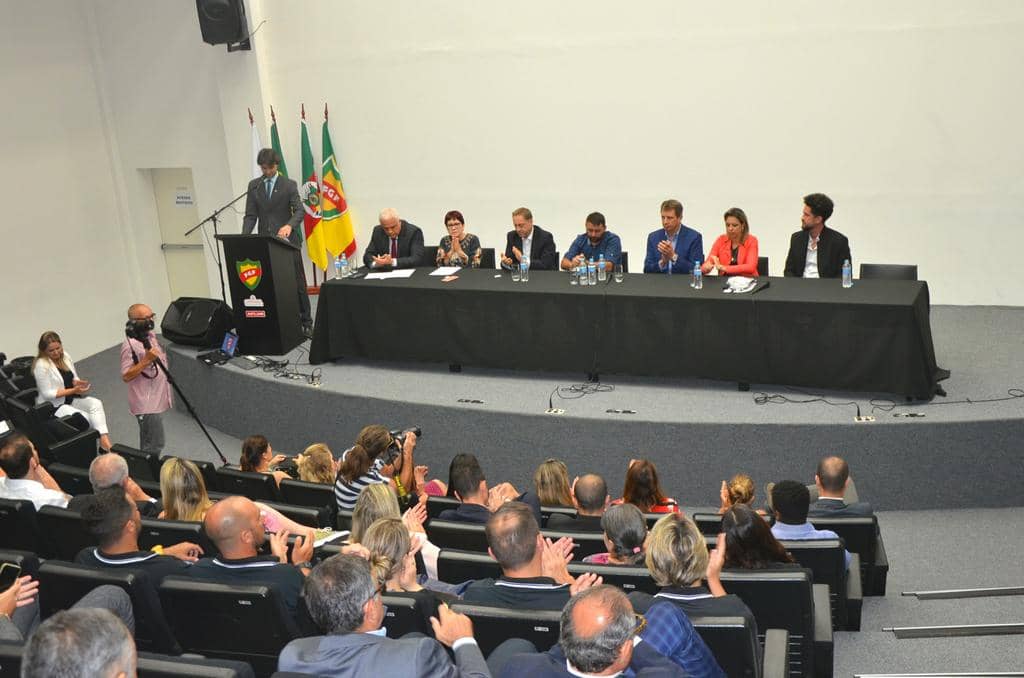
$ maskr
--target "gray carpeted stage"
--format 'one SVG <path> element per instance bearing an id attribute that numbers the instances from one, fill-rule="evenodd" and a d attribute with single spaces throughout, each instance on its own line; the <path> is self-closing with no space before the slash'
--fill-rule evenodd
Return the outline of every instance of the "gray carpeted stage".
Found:
<path id="1" fill-rule="evenodd" d="M 603 474 L 617 493 L 628 458 L 642 456 L 656 461 L 665 487 L 685 506 L 716 505 L 719 482 L 740 470 L 751 475 L 758 484 L 787 477 L 810 480 L 817 457 L 835 452 L 849 459 L 863 495 L 881 509 L 1012 506 L 1024 504 L 1024 465 L 1020 464 L 1021 435 L 1024 431 L 1024 398 L 988 403 L 961 401 L 1005 397 L 1008 389 L 1024 387 L 1024 363 L 1015 356 L 1024 324 L 1024 310 L 1015 308 L 934 307 L 932 320 L 938 363 L 953 373 L 942 385 L 949 395 L 925 404 L 875 400 L 876 405 L 897 405 L 892 412 L 872 407 L 872 394 L 827 393 L 831 403 L 858 403 L 863 414 L 874 414 L 874 423 L 855 423 L 853 405 L 754 403 L 757 392 L 780 393 L 797 400 L 808 398 L 798 390 L 754 384 L 750 393 L 737 392 L 736 383 L 603 376 L 602 383 L 615 389 L 575 399 L 554 398 L 554 407 L 566 410 L 562 415 L 545 414 L 553 390 L 583 381 L 583 375 L 470 369 L 450 374 L 446 365 L 387 364 L 345 360 L 321 366 L 320 386 L 230 365 L 211 368 L 193 359 L 196 350 L 172 346 L 172 371 L 206 424 L 238 439 L 255 432 L 265 433 L 279 451 L 296 452 L 312 441 L 326 441 L 338 454 L 365 424 L 379 422 L 395 428 L 419 424 L 425 433 L 416 458 L 442 477 L 454 452 L 477 453 L 490 477 L 527 487 L 536 464 L 551 456 L 566 459 L 572 474 L 593 471 Z M 106 401 L 102 375 L 116 375 L 116 348 L 80 362 Z M 303 372 L 312 372 L 301 347 L 287 357 Z M 191 455 L 213 459 L 209 446 L 200 442 Z M 893 413 L 922 413 L 921 418 L 894 418 Z M 224 452 L 231 461 L 237 461 L 237 446 Z M 108 387 L 124 390 L 117 379 Z M 607 413 L 609 409 L 636 413 Z"/>

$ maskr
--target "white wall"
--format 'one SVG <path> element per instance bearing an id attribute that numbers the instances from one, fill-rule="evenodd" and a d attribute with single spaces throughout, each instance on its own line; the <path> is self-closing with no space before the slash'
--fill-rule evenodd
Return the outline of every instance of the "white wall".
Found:
<path id="1" fill-rule="evenodd" d="M 1020 64 L 1024 62 L 1024 3 L 1014 0 L 967 3 L 949 1 L 774 2 L 704 3 L 661 0 L 626 5 L 608 0 L 503 3 L 390 1 L 371 3 L 325 0 L 303 2 L 301 12 L 282 0 L 252 0 L 251 24 L 267 21 L 255 38 L 263 53 L 264 96 L 279 111 L 331 103 L 333 138 L 364 245 L 379 209 L 390 204 L 424 229 L 430 244 L 441 237 L 444 211 L 459 208 L 486 245 L 503 245 L 512 209 L 526 204 L 564 252 L 589 211 L 602 210 L 639 266 L 647 233 L 659 224 L 658 204 L 668 196 L 684 201 L 684 221 L 704 232 L 706 247 L 722 229 L 722 211 L 734 205 L 745 208 L 775 274 L 781 274 L 790 233 L 798 228 L 802 194 L 823 190 L 837 202 L 832 225 L 849 236 L 856 262 L 917 262 L 937 304 L 1024 304 L 1024 289 L 1000 289 L 984 272 L 1003 271 L 1013 280 L 1024 274 L 1020 259 L 1000 256 L 988 238 L 1018 222 L 1023 194 Z M 299 156 L 297 124 L 282 128 L 289 163 Z"/>
<path id="2" fill-rule="evenodd" d="M 0 227 L 3 258 L 0 349 L 11 355 L 30 353 L 41 330 L 58 328 L 74 355 L 85 355 L 118 341 L 126 304 L 142 299 L 160 311 L 170 302 L 151 193 L 142 168 L 191 167 L 199 214 L 205 216 L 244 189 L 251 167 L 246 107 L 253 107 L 265 142 L 267 106 L 276 106 L 288 163 L 299 168 L 298 105 L 306 103 L 314 149 L 319 156 L 322 104 L 331 104 L 333 138 L 364 246 L 379 208 L 393 205 L 437 242 L 444 211 L 458 207 L 486 245 L 501 246 L 514 207 L 529 206 L 563 251 L 589 211 L 602 210 L 639 267 L 645 233 L 658 225 L 658 202 L 672 195 L 686 204 L 685 221 L 713 240 L 727 206 L 743 206 L 777 275 L 806 192 L 827 191 L 838 203 L 833 225 L 850 236 L 855 261 L 918 262 L 936 303 L 1024 305 L 1024 288 L 993 284 L 993 273 L 1020 280 L 1024 265 L 1012 256 L 1023 192 L 1020 66 L 1024 56 L 1024 5 L 1016 0 L 866 2 L 740 2 L 722 6 L 659 0 L 628 6 L 608 0 L 503 3 L 323 0 L 250 0 L 256 51 L 234 54 L 202 44 L 194 4 L 126 0 L 1 2 L 0 87 L 7 152 L 0 176 L 8 206 Z M 229 210 L 222 228 L 236 233 L 242 220 Z M 208 256 L 211 290 L 220 289 Z"/>

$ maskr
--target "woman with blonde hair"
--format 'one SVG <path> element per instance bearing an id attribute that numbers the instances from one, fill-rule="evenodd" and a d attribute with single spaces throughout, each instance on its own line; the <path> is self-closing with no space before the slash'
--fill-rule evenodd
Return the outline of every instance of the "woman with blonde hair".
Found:
<path id="1" fill-rule="evenodd" d="M 362 544 L 369 552 L 372 573 L 377 584 L 385 589 L 389 595 L 410 598 L 418 602 L 418 606 L 424 617 L 425 627 L 430 628 L 429 618 L 437 615 L 438 602 L 449 602 L 457 600 L 456 596 L 441 593 L 427 589 L 420 584 L 416 569 L 415 553 L 420 552 L 423 542 L 412 538 L 405 523 L 397 518 L 385 518 L 375 522 L 365 533 Z"/>
<path id="2" fill-rule="evenodd" d="M 314 443 L 306 448 L 296 459 L 299 477 L 302 481 L 324 484 L 334 484 L 340 463 L 335 460 L 331 451 L 325 443 Z"/>
<path id="3" fill-rule="evenodd" d="M 722 586 L 720 575 L 724 562 L 725 550 L 722 537 L 718 548 L 709 553 L 704 537 L 691 519 L 680 513 L 673 513 L 661 518 L 652 529 L 647 541 L 646 565 L 653 579 L 662 589 L 655 595 L 639 592 L 632 592 L 629 596 L 635 610 L 642 614 L 655 602 L 666 600 L 678 605 L 688 616 L 744 616 L 754 625 L 753 614 L 737 596 L 727 594 Z"/>
<path id="4" fill-rule="evenodd" d="M 563 461 L 551 458 L 538 465 L 534 475 L 535 488 L 539 499 L 542 506 L 566 507 L 570 508 L 574 506 L 571 495 L 567 467 Z"/>
<path id="5" fill-rule="evenodd" d="M 158 515 L 159 519 L 201 522 L 214 502 L 209 498 L 202 475 L 196 464 L 190 460 L 170 457 L 162 465 L 160 475 L 161 500 L 165 509 Z M 274 533 L 285 531 L 295 534 L 301 534 L 312 540 L 314 533 L 313 528 L 296 523 L 276 510 L 260 502 L 254 502 L 258 507 L 265 530 Z"/>
<path id="6" fill-rule="evenodd" d="M 755 496 L 755 485 L 753 481 L 748 475 L 740 473 L 735 475 L 727 482 L 723 480 L 720 489 L 720 504 L 719 513 L 724 514 L 731 506 L 742 505 L 752 506 Z M 761 515 L 765 515 L 765 511 L 757 508 L 756 512 Z"/>
<path id="7" fill-rule="evenodd" d="M 428 541 L 423 524 L 426 519 L 425 502 L 420 502 L 401 515 L 395 490 L 389 484 L 374 484 L 366 487 L 361 491 L 352 512 L 351 534 L 348 540 L 349 544 L 362 544 L 367 532 L 374 523 L 386 519 L 401 519 L 411 537 L 420 544 L 417 549 L 422 549 L 422 556 L 428 578 L 437 580 L 437 559 L 440 549 Z"/>
<path id="8" fill-rule="evenodd" d="M 88 421 L 90 427 L 99 433 L 100 447 L 108 453 L 112 447 L 103 404 L 98 398 L 86 395 L 91 390 L 91 385 L 88 381 L 80 379 L 70 356 L 64 352 L 60 336 L 55 331 L 47 331 L 42 334 L 38 342 L 38 352 L 31 366 L 37 389 L 37 404 L 50 403 L 55 409 L 55 417 L 61 417 L 80 414 Z"/>

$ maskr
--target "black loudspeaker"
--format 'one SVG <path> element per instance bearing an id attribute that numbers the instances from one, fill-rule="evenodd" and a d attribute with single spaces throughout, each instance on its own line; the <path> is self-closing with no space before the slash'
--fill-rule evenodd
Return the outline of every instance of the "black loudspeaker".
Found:
<path id="1" fill-rule="evenodd" d="M 230 52 L 233 44 L 245 43 L 240 49 L 248 49 L 248 28 L 243 0 L 196 0 L 197 10 L 203 41 L 212 45 L 227 44 Z"/>
<path id="2" fill-rule="evenodd" d="M 182 297 L 172 302 L 165 313 L 161 325 L 161 331 L 164 337 L 175 343 L 203 348 L 220 346 L 225 333 L 233 327 L 232 310 L 220 299 Z"/>

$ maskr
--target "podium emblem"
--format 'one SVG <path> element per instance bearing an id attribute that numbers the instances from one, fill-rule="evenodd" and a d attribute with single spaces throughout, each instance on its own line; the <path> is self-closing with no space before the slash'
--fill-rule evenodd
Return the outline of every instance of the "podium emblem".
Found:
<path id="1" fill-rule="evenodd" d="M 236 261 L 236 268 L 239 279 L 249 290 L 254 290 L 260 283 L 262 276 L 262 267 L 260 262 L 249 259 L 240 261 Z"/>

